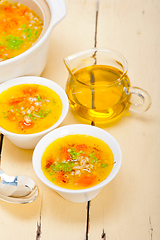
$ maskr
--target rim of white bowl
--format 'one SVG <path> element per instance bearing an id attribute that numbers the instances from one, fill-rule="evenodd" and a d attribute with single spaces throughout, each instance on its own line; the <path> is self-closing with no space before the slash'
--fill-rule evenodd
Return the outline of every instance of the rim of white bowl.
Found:
<path id="1" fill-rule="evenodd" d="M 111 134 L 100 128 L 95 126 L 84 124 L 70 124 L 72 125 L 68 125 L 57 128 L 45 135 L 38 143 L 33 151 L 32 160 L 33 167 L 36 174 L 42 182 L 48 186 L 49 187 L 58 192 L 77 194 L 78 193 L 82 193 L 91 192 L 102 188 L 110 182 L 117 174 L 121 166 L 122 160 L 122 152 L 120 147 L 117 141 Z M 107 178 L 98 184 L 92 187 L 84 189 L 76 190 L 74 190 L 62 188 L 49 181 L 45 176 L 41 168 L 41 158 L 47 146 L 55 140 L 64 136 L 70 135 L 72 134 L 81 134 L 90 135 L 98 138 L 102 140 L 108 144 L 112 151 L 116 162 L 113 166 L 113 168 L 111 172 Z M 114 146 L 115 150 L 113 152 L 113 148 Z M 113 144 L 112 148 L 111 144 Z M 83 129 L 83 131 L 80 130 Z"/>
<path id="2" fill-rule="evenodd" d="M 5 129 L 0 126 L 0 133 L 1 131 L 4 135 L 17 136 L 22 137 L 23 135 L 23 138 L 27 138 L 31 136 L 36 136 L 34 137 L 47 133 L 55 128 L 60 125 L 66 116 L 68 112 L 69 107 L 69 103 L 68 98 L 65 92 L 62 87 L 53 81 L 46 78 L 35 76 L 26 76 L 22 77 L 19 77 L 9 80 L 5 82 L 1 83 L 0 94 L 4 91 L 11 87 L 16 85 L 27 84 L 37 84 L 45 86 L 55 91 L 60 98 L 62 103 L 62 112 L 59 118 L 56 123 L 49 128 L 43 131 L 37 133 L 27 134 L 20 134 L 11 132 Z M 53 87 L 53 88 L 49 86 L 50 85 L 54 86 Z"/>

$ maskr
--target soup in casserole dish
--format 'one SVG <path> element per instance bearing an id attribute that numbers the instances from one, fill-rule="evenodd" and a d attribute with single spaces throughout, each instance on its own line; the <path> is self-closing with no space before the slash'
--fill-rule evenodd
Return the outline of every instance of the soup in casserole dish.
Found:
<path id="1" fill-rule="evenodd" d="M 0 0 L 0 62 L 5 60 L 10 59 L 24 52 L 32 46 L 33 46 L 39 37 L 43 29 L 44 24 L 43 22 L 37 14 L 32 10 L 26 6 L 20 3 L 16 2 L 12 2 Z"/>

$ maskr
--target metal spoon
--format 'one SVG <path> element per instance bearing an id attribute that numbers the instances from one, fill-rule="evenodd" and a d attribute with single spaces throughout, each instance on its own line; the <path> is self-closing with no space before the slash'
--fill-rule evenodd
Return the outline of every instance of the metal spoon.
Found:
<path id="1" fill-rule="evenodd" d="M 26 176 L 9 176 L 5 174 L 1 168 L 0 169 L 0 199 L 8 202 L 20 204 L 28 203 L 33 201 L 37 198 L 38 194 L 38 188 L 35 182 L 30 177 Z M 1 134 L 0 143 L 0 163 L 1 161 L 1 155 L 3 139 L 3 134 Z"/>

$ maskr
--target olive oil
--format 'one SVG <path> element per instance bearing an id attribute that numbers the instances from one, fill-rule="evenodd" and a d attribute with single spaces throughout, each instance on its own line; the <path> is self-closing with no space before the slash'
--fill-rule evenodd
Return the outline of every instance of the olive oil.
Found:
<path id="1" fill-rule="evenodd" d="M 101 122 L 105 122 L 117 117 L 123 112 L 126 107 L 127 109 L 129 96 L 127 93 L 127 89 L 130 85 L 130 81 L 127 75 L 123 75 L 122 71 L 116 68 L 110 66 L 102 65 L 93 65 L 91 66 L 85 67 L 79 70 L 74 72 L 74 75 L 70 76 L 67 83 L 66 88 L 66 92 L 68 96 L 69 100 L 70 106 L 77 114 L 86 119 L 93 121 Z"/>

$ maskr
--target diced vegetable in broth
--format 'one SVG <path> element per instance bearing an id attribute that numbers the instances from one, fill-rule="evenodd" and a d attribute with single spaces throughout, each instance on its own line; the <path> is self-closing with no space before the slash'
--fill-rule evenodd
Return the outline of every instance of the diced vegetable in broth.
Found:
<path id="1" fill-rule="evenodd" d="M 21 134 L 30 134 L 40 132 L 49 128 L 56 123 L 60 116 L 62 112 L 62 103 L 60 97 L 54 91 L 49 88 L 45 86 L 34 84 L 21 84 L 9 88 L 0 94 L 0 126 L 5 129 L 11 132 Z"/>
<path id="2" fill-rule="evenodd" d="M 95 137 L 90 136 L 81 134 L 76 134 L 74 135 L 69 135 L 58 139 L 52 142 L 47 148 L 43 154 L 41 164 L 43 173 L 49 181 L 53 182 L 54 184 L 63 188 L 76 190 L 88 188 L 96 185 L 106 179 L 112 170 L 114 162 L 113 154 L 111 150 L 107 144 L 103 141 Z"/>

